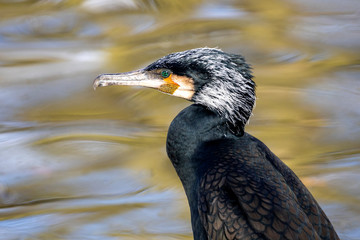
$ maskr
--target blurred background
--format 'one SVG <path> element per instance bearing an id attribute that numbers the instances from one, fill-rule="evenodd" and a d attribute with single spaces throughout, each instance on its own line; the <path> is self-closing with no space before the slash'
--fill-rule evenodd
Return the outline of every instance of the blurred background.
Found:
<path id="1" fill-rule="evenodd" d="M 177 113 L 191 103 L 148 89 L 125 87 L 100 88 L 95 92 L 92 88 L 93 79 L 100 73 L 129 71 L 140 68 L 169 53 L 197 47 L 218 47 L 228 52 L 241 53 L 252 64 L 258 91 L 258 100 L 247 131 L 263 141 L 287 164 L 292 168 L 314 195 L 331 220 L 342 239 L 360 240 L 360 2 L 356 0 L 257 0 L 37 0 L 0 0 L 0 239 L 80 239 L 192 239 L 189 212 L 185 194 L 165 151 L 165 143 L 168 126 Z"/>

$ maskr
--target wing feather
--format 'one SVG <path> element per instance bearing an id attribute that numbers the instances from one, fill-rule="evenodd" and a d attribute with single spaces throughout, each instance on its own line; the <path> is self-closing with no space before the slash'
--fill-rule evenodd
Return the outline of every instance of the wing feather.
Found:
<path id="1" fill-rule="evenodd" d="M 283 172 L 290 170 L 280 160 L 269 155 L 263 155 L 263 151 L 247 151 L 243 149 L 240 150 L 229 144 L 225 151 L 209 154 L 210 158 L 217 158 L 222 157 L 222 161 L 208 159 L 207 162 L 214 162 L 212 168 L 204 174 L 200 181 L 200 186 L 198 207 L 201 220 L 208 235 L 208 239 L 267 239 L 271 240 L 284 239 L 338 239 L 336 234 L 331 234 L 327 231 L 319 229 L 319 226 L 324 225 L 323 216 L 326 216 L 308 191 L 291 171 L 286 173 L 284 178 Z M 298 189 L 294 191 L 291 187 L 304 188 L 305 190 Z M 279 170 L 279 167 L 285 168 Z"/>

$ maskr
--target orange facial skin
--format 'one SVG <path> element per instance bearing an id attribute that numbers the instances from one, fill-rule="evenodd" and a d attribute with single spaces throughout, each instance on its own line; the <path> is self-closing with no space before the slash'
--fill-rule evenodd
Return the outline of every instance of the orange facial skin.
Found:
<path id="1" fill-rule="evenodd" d="M 159 89 L 160 91 L 170 94 L 172 94 L 181 86 L 172 80 L 172 75 L 174 74 L 170 74 L 170 76 L 164 79 L 164 83 L 165 81 L 166 83 L 161 85 Z"/>

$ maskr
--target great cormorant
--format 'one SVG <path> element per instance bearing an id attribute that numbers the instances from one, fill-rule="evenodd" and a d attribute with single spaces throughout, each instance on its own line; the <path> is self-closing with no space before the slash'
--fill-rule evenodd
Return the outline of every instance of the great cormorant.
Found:
<path id="1" fill-rule="evenodd" d="M 216 239 L 266 239 L 270 240 L 285 239 L 339 239 L 331 223 L 312 195 L 290 168 L 289 168 L 259 140 L 244 131 L 245 126 L 251 114 L 255 101 L 255 87 L 250 68 L 242 56 L 223 52 L 219 49 L 209 48 L 199 48 L 181 52 L 173 53 L 161 58 L 143 69 L 125 73 L 99 75 L 94 82 L 94 87 L 114 85 L 133 85 L 154 88 L 168 94 L 187 99 L 195 103 L 180 112 L 172 122 L 167 135 L 167 153 L 183 184 L 190 206 L 192 227 L 195 240 Z"/>

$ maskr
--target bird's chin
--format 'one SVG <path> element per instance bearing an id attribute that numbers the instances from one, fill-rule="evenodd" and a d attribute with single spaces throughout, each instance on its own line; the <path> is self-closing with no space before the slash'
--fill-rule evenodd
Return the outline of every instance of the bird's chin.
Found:
<path id="1" fill-rule="evenodd" d="M 192 100 L 192 98 L 194 94 L 194 90 L 192 89 L 181 89 L 181 87 L 179 88 L 171 95 L 182 98 L 189 100 Z"/>
<path id="2" fill-rule="evenodd" d="M 195 93 L 194 80 L 191 78 L 186 76 L 182 76 L 174 74 L 173 73 L 172 79 L 179 87 L 174 91 L 172 95 L 178 97 L 183 98 L 189 100 L 191 100 Z"/>

